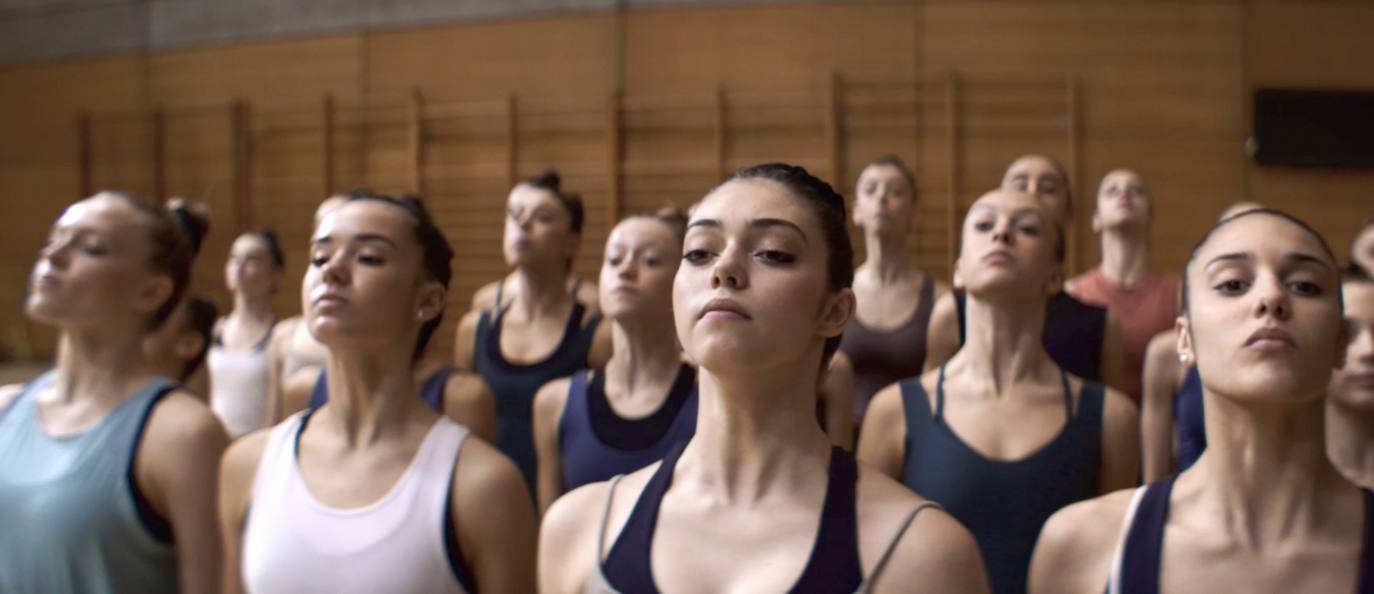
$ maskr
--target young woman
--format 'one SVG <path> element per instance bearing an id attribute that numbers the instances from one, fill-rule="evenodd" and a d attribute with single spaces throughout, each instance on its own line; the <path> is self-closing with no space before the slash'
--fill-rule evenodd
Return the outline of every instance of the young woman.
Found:
<path id="1" fill-rule="evenodd" d="M 1040 538 L 1031 573 L 1031 593 L 1112 593 L 1151 594 L 1158 592 L 1369 592 L 1374 589 L 1374 496 L 1346 480 L 1327 459 L 1325 394 L 1334 368 L 1340 366 L 1347 337 L 1341 311 L 1337 265 L 1324 240 L 1306 224 L 1276 210 L 1251 210 L 1221 221 L 1194 247 L 1185 269 L 1177 350 L 1201 370 L 1208 448 L 1190 469 L 1142 488 L 1118 492 L 1065 508 L 1048 522 Z"/>
<path id="2" fill-rule="evenodd" d="M 1353 270 L 1346 273 L 1342 285 L 1344 308 L 1351 333 L 1343 367 L 1333 375 L 1327 411 L 1327 450 L 1332 461 L 1347 479 L 1366 488 L 1374 488 L 1374 280 L 1361 272 Z"/>
<path id="3" fill-rule="evenodd" d="M 839 351 L 846 354 L 853 368 L 854 397 L 853 412 L 855 424 L 860 427 L 871 398 L 880 389 L 899 380 L 921 374 L 925 361 L 927 333 L 932 308 L 936 300 L 948 292 L 947 286 L 914 267 L 907 244 L 917 197 L 914 176 L 899 158 L 888 156 L 873 161 L 862 170 L 858 180 L 852 222 L 863 230 L 867 260 L 855 271 L 854 288 L 858 308 L 844 332 Z"/>
<path id="4" fill-rule="evenodd" d="M 240 440 L 226 453 L 222 467 L 221 526 L 225 533 L 226 591 L 272 593 L 305 592 L 530 592 L 533 587 L 534 509 L 511 462 L 479 439 L 467 439 L 468 430 L 431 410 L 417 395 L 411 366 L 442 315 L 451 273 L 449 244 L 418 200 L 356 194 L 326 214 L 313 235 L 310 264 L 302 285 L 303 317 L 314 335 L 329 348 L 328 374 L 330 401 L 318 409 L 294 414 L 283 423 Z"/>
<path id="5" fill-rule="evenodd" d="M 514 187 L 508 198 L 503 246 L 507 263 L 515 269 L 507 277 L 478 291 L 473 300 L 474 309 L 460 321 L 455 340 L 455 364 L 461 369 L 479 372 L 495 398 L 497 414 L 496 446 L 519 466 L 532 494 L 535 487 L 535 451 L 532 429 L 533 401 L 538 390 L 548 382 L 586 368 L 602 366 L 610 355 L 609 333 L 600 329 L 601 314 L 595 310 L 596 289 L 570 278 L 571 266 L 578 250 L 584 213 L 579 196 L 562 190 L 558 174 L 551 169 Z"/>
<path id="6" fill-rule="evenodd" d="M 555 380 L 540 389 L 535 402 L 534 431 L 538 460 L 538 498 L 541 510 L 547 510 L 560 495 L 583 485 L 634 471 L 662 459 L 670 447 L 692 438 L 697 418 L 696 370 L 683 361 L 673 325 L 672 282 L 682 258 L 682 242 L 686 220 L 680 213 L 670 212 L 657 215 L 630 217 L 620 222 L 609 235 L 598 285 L 601 292 L 600 307 L 613 328 L 613 354 L 602 369 L 577 371 L 571 378 Z"/>
<path id="7" fill-rule="evenodd" d="M 259 230 L 242 234 L 233 242 L 225 268 L 225 280 L 235 302 L 232 311 L 217 323 L 207 361 L 211 383 L 210 404 L 232 437 L 238 437 L 263 427 L 267 417 L 266 404 L 269 379 L 267 349 L 276 320 L 269 301 L 278 288 L 284 269 L 284 256 L 275 232 L 270 228 L 265 227 Z"/>
<path id="8" fill-rule="evenodd" d="M 690 592 L 986 592 L 981 563 L 968 533 L 947 515 L 886 477 L 856 464 L 851 454 L 832 446 L 815 420 L 817 380 L 854 308 L 852 252 L 846 232 L 843 199 L 826 184 L 794 166 L 769 163 L 739 171 L 694 207 L 673 289 L 673 309 L 677 333 L 689 357 L 699 364 L 699 416 L 694 439 L 671 450 L 662 462 L 605 483 L 587 485 L 562 497 L 548 512 L 541 532 L 540 589 L 544 593 L 685 591 Z"/>
<path id="9" fill-rule="evenodd" d="M 1069 374 L 1047 354 L 1042 342 L 1046 300 L 1059 291 L 1063 238 L 1047 208 L 1032 195 L 1002 190 L 989 193 L 973 203 L 965 220 L 955 276 L 967 290 L 968 338 L 958 353 L 940 369 L 886 388 L 874 398 L 872 420 L 860 439 L 859 459 L 941 505 L 972 531 L 987 565 L 993 593 L 1024 593 L 1031 556 L 1040 527 L 1055 511 L 1071 503 L 1135 484 L 1139 467 L 1138 415 L 1125 395 Z"/>
<path id="10" fill-rule="evenodd" d="M 158 374 L 141 349 L 146 332 L 165 321 L 182 297 L 190 278 L 192 251 L 185 234 L 167 211 L 131 194 L 103 192 L 69 206 L 55 223 L 33 269 L 25 310 L 31 319 L 58 328 L 59 338 L 55 370 L 26 385 L 0 390 L 0 527 L 0 592 L 216 592 L 220 565 L 219 537 L 212 510 L 218 481 L 213 469 L 228 440 L 213 414 L 200 402 Z"/>
<path id="11" fill-rule="evenodd" d="M 1088 305 L 1061 291 L 1049 300 L 1043 339 L 1047 352 L 1066 371 L 1079 377 L 1114 387 L 1120 385 L 1122 358 L 1120 350 L 1120 327 L 1115 317 L 1104 308 Z M 1003 175 L 1001 188 L 1033 194 L 1045 203 L 1061 228 L 1071 229 L 1072 215 L 1072 198 L 1065 169 L 1056 161 L 1046 156 L 1033 154 L 1020 157 L 1010 164 Z M 926 370 L 936 369 L 946 361 L 963 345 L 965 316 L 963 292 L 956 290 L 938 301 L 932 313 L 926 363 Z"/>
<path id="12" fill-rule="evenodd" d="M 1142 178 L 1134 171 L 1119 169 L 1110 172 L 1101 180 L 1091 227 L 1100 235 L 1102 260 L 1098 267 L 1070 279 L 1066 285 L 1068 293 L 1084 303 L 1107 308 L 1120 323 L 1121 350 L 1124 356 L 1122 371 L 1122 389 L 1138 406 L 1141 400 L 1144 357 L 1150 341 L 1158 333 L 1172 327 L 1178 308 L 1178 280 L 1174 277 L 1150 273 L 1148 269 L 1150 224 L 1153 217 L 1153 204 Z"/>
<path id="13" fill-rule="evenodd" d="M 1374 276 L 1374 218 L 1370 218 L 1363 226 L 1352 241 L 1347 259 L 1347 268 L 1362 270 L 1366 276 Z"/>

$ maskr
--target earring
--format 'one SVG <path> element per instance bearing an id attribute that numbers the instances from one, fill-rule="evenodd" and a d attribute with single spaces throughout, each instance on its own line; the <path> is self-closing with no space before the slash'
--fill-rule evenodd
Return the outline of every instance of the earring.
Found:
<path id="1" fill-rule="evenodd" d="M 1179 354 L 1179 362 L 1184 364 L 1188 364 L 1192 358 L 1186 354 Z"/>

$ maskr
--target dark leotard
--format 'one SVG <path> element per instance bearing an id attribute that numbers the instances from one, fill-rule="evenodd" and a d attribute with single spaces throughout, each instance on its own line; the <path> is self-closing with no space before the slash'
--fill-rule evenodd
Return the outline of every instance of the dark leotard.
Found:
<path id="1" fill-rule="evenodd" d="M 427 377 L 421 385 L 419 391 L 420 398 L 434 411 L 442 414 L 446 384 L 455 367 L 444 365 L 437 369 Z M 308 407 L 312 409 L 317 409 L 329 400 L 326 374 L 326 370 L 322 370 L 311 392 Z"/>
<path id="2" fill-rule="evenodd" d="M 1177 466 L 1177 472 L 1182 472 L 1191 466 L 1201 456 L 1207 445 L 1202 397 L 1202 386 L 1197 366 L 1192 366 L 1188 370 L 1183 383 L 1176 394 L 1174 402 L 1174 418 L 1179 444 Z"/>
<path id="3" fill-rule="evenodd" d="M 850 359 L 854 372 L 854 415 L 856 426 L 860 424 L 873 395 L 884 387 L 908 377 L 920 375 L 925 362 L 927 330 L 933 305 L 934 283 L 927 275 L 920 288 L 918 306 L 908 320 L 896 328 L 886 331 L 872 329 L 860 322 L 857 316 L 851 317 L 843 332 L 840 348 Z"/>

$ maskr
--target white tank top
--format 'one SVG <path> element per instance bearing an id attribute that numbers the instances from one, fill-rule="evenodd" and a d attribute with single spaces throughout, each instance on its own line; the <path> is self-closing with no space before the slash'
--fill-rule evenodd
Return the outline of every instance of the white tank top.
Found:
<path id="1" fill-rule="evenodd" d="M 451 478 L 461 446 L 469 430 L 442 416 L 432 426 L 406 470 L 383 497 L 362 507 L 343 509 L 328 507 L 314 498 L 300 476 L 295 448 L 305 410 L 292 416 L 272 430 L 257 471 L 244 530 L 241 573 L 246 590 L 257 594 L 368 594 L 382 592 L 398 594 L 466 594 L 452 570 L 444 544 Z"/>
<path id="2" fill-rule="evenodd" d="M 207 365 L 210 375 L 210 406 L 232 437 L 236 438 L 263 427 L 265 422 L 265 408 L 268 384 L 268 360 L 265 344 L 242 350 L 232 350 L 219 345 L 218 337 L 207 353 Z"/>

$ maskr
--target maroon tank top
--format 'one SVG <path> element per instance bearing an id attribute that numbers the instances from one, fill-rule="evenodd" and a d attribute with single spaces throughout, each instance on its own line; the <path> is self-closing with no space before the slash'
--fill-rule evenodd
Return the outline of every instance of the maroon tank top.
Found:
<path id="1" fill-rule="evenodd" d="M 889 331 L 871 329 L 860 322 L 857 315 L 851 318 L 844 330 L 840 348 L 851 361 L 854 371 L 854 415 L 856 427 L 860 424 L 873 395 L 882 388 L 906 378 L 921 375 L 926 354 L 927 329 L 933 305 L 934 286 L 930 277 L 926 275 L 919 290 L 919 304 L 908 320 L 900 326 Z"/>

